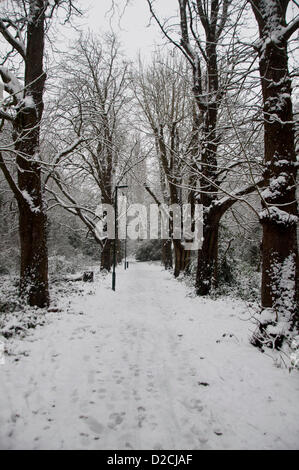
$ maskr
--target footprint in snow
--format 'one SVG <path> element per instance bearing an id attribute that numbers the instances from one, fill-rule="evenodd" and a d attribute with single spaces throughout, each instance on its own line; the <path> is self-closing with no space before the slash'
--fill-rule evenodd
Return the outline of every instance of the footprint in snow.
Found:
<path id="1" fill-rule="evenodd" d="M 111 414 L 110 414 L 109 418 L 111 421 L 112 422 L 108 423 L 108 427 L 111 429 L 114 429 L 123 422 L 125 414 L 126 414 L 125 412 L 117 413 L 116 412 Z"/>
<path id="2" fill-rule="evenodd" d="M 139 406 L 137 410 L 138 410 L 138 417 L 137 415 L 138 423 L 138 427 L 141 428 L 146 418 L 146 410 L 143 406 Z"/>
<path id="3" fill-rule="evenodd" d="M 190 403 L 187 403 L 183 402 L 183 403 L 188 410 L 191 411 L 196 410 L 194 411 L 202 412 L 204 408 L 203 407 L 201 404 L 201 400 L 197 399 L 191 399 Z"/>
<path id="4" fill-rule="evenodd" d="M 89 416 L 86 420 L 86 424 L 88 425 L 90 430 L 93 432 L 97 434 L 101 434 L 103 432 L 104 428 L 105 427 L 94 418 L 90 417 Z"/>

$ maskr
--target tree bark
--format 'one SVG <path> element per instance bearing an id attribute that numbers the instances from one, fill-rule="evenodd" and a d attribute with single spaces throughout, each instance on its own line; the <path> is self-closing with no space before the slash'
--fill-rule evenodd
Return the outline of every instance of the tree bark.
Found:
<path id="1" fill-rule="evenodd" d="M 173 268 L 172 249 L 172 243 L 170 239 L 168 240 L 163 240 L 162 238 L 161 242 L 162 248 L 162 262 L 166 270 L 171 269 Z"/>
<path id="2" fill-rule="evenodd" d="M 181 272 L 186 272 L 189 266 L 190 260 L 190 251 L 186 250 L 185 249 L 183 243 L 179 240 L 173 240 L 174 250 L 174 276 L 177 277 L 179 276 Z"/>
<path id="3" fill-rule="evenodd" d="M 264 155 L 266 168 L 265 173 L 266 189 L 263 193 L 264 198 L 263 205 L 264 209 L 261 214 L 261 221 L 263 229 L 262 252 L 262 281 L 261 298 L 262 306 L 273 308 L 276 313 L 277 320 L 281 316 L 294 321 L 298 296 L 298 257 L 296 223 L 298 219 L 298 214 L 296 198 L 296 163 L 291 81 L 288 66 L 288 58 L 287 45 L 289 33 L 286 29 L 286 12 L 289 1 L 272 0 L 271 15 L 268 10 L 266 0 L 255 0 L 251 3 L 259 28 L 260 39 L 259 54 L 259 65 L 262 89 L 264 109 Z"/>
<path id="4" fill-rule="evenodd" d="M 21 248 L 20 290 L 21 296 L 27 299 L 29 304 L 43 307 L 49 305 L 48 276 L 47 231 L 46 226 L 47 220 L 44 208 L 41 181 L 41 174 L 39 149 L 40 123 L 43 111 L 43 96 L 45 77 L 43 69 L 44 41 L 45 1 L 38 0 L 30 4 L 31 21 L 28 21 L 27 34 L 27 43 L 25 63 L 25 99 L 19 108 L 14 124 L 15 138 L 15 148 L 17 152 L 18 178 L 18 186 L 23 195 L 24 201 L 19 201 L 19 229 Z"/>
<path id="5" fill-rule="evenodd" d="M 112 244 L 110 239 L 107 239 L 105 243 L 104 244 L 101 254 L 101 263 L 100 270 L 103 271 L 105 271 L 104 270 L 109 272 L 111 270 L 112 260 L 111 254 Z"/>
<path id="6" fill-rule="evenodd" d="M 202 246 L 198 253 L 198 259 L 196 279 L 196 290 L 198 295 L 205 295 L 209 294 L 212 288 L 216 288 L 218 284 L 218 250 L 219 228 L 219 219 L 218 214 L 213 214 L 205 218 L 203 229 L 203 236 L 204 238 Z"/>
<path id="7" fill-rule="evenodd" d="M 202 2 L 197 2 L 198 14 L 204 28 L 206 37 L 206 59 L 207 81 L 205 86 L 209 99 L 203 101 L 203 85 L 200 61 L 193 58 L 194 63 L 193 78 L 193 91 L 194 97 L 200 115 L 194 118 L 194 135 L 198 138 L 198 143 L 194 142 L 195 148 L 203 148 L 200 155 L 199 162 L 202 166 L 201 173 L 199 180 L 200 186 L 199 191 L 201 203 L 205 213 L 203 231 L 204 240 L 202 247 L 198 252 L 198 263 L 196 277 L 196 288 L 198 295 L 205 295 L 209 293 L 212 287 L 217 285 L 217 266 L 219 222 L 221 215 L 221 209 L 219 209 L 219 216 L 215 213 L 214 204 L 217 198 L 214 185 L 218 185 L 217 176 L 217 156 L 219 140 L 217 133 L 218 112 L 221 101 L 221 91 L 219 87 L 219 72 L 217 62 L 217 49 L 219 38 L 219 27 L 216 22 L 227 21 L 225 15 L 221 18 L 218 1 L 211 2 L 211 20 L 203 10 Z M 181 11 L 181 19 L 187 29 L 186 4 Z M 182 36 L 185 40 L 185 45 L 189 42 L 187 34 L 183 29 Z"/>

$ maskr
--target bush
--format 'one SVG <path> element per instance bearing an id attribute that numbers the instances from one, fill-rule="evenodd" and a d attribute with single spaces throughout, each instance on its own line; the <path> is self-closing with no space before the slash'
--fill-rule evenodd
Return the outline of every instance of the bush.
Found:
<path id="1" fill-rule="evenodd" d="M 11 273 L 15 273 L 18 269 L 19 258 L 18 247 L 16 246 L 9 250 L 2 249 L 4 250 L 0 251 L 0 276 L 5 275 L 7 275 Z"/>
<path id="2" fill-rule="evenodd" d="M 220 233 L 218 260 L 218 287 L 214 295 L 230 295 L 250 301 L 258 300 L 260 296 L 260 284 L 261 280 L 260 265 L 260 253 L 259 240 L 252 234 L 250 242 L 240 235 L 236 234 L 228 227 L 222 225 Z"/>
<path id="3" fill-rule="evenodd" d="M 248 263 L 239 259 L 233 260 L 226 260 L 219 268 L 219 280 L 218 288 L 212 294 L 217 297 L 223 295 L 227 295 L 243 299 L 249 301 L 257 301 L 260 297 L 260 293 L 261 273 L 259 272 Z"/>
<path id="4" fill-rule="evenodd" d="M 139 261 L 154 261 L 161 260 L 162 258 L 161 242 L 158 240 L 149 240 L 142 242 L 142 243 L 138 248 L 136 252 L 136 260 Z"/>
<path id="5" fill-rule="evenodd" d="M 77 270 L 77 266 L 74 259 L 72 258 L 71 257 L 68 261 L 65 256 L 54 255 L 54 256 L 49 257 L 49 273 L 52 274 L 63 274 L 67 273 L 74 274 Z"/>

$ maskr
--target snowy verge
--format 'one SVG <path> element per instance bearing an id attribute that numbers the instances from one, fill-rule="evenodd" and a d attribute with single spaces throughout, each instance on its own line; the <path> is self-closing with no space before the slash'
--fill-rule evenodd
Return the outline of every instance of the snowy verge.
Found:
<path id="1" fill-rule="evenodd" d="M 93 284 L 87 283 L 82 281 L 82 272 L 73 274 L 51 276 L 49 284 L 51 302 L 49 308 L 41 308 L 29 306 L 23 303 L 18 296 L 18 277 L 5 275 L 0 277 L 0 339 L 5 345 L 5 354 L 12 354 L 12 349 L 9 341 L 17 338 L 22 339 L 31 334 L 36 328 L 41 327 L 54 321 L 59 317 L 70 310 L 71 299 L 74 295 L 79 296 L 94 294 Z M 102 279 L 104 276 L 100 271 L 98 267 L 92 267 L 88 266 L 88 270 L 95 271 L 96 280 Z"/>

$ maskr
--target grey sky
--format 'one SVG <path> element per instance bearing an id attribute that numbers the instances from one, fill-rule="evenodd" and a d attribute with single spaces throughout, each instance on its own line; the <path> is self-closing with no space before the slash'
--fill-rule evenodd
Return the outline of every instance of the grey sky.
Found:
<path id="1" fill-rule="evenodd" d="M 103 32 L 108 31 L 112 28 L 119 38 L 126 55 L 131 59 L 135 59 L 139 51 L 144 58 L 149 58 L 156 45 L 163 45 L 163 39 L 157 26 L 153 21 L 149 24 L 150 17 L 149 10 L 146 0 L 131 0 L 121 17 L 122 8 L 112 16 L 110 11 L 113 0 L 78 0 L 84 9 L 89 5 L 89 10 L 86 16 L 82 22 L 87 27 L 89 27 L 96 32 Z M 163 0 L 163 2 L 158 2 L 159 10 L 163 17 L 168 17 L 174 14 L 177 9 L 177 0 Z M 124 5 L 125 0 L 118 0 L 119 5 Z"/>
<path id="2" fill-rule="evenodd" d="M 114 0 L 114 4 L 118 5 L 118 9 L 112 14 L 111 7 L 112 9 L 113 0 L 77 0 L 80 7 L 87 11 L 79 21 L 80 28 L 87 31 L 88 27 L 96 33 L 102 33 L 113 30 L 117 35 L 121 43 L 122 48 L 128 58 L 132 60 L 136 59 L 139 51 L 143 60 L 148 61 L 156 47 L 166 43 L 166 42 L 154 20 L 150 21 L 150 14 L 147 2 L 146 0 L 129 0 L 128 6 L 124 9 L 127 0 Z M 178 0 L 155 0 L 155 7 L 160 19 L 169 18 L 177 16 L 178 4 Z M 257 35 L 257 27 L 255 21 L 250 18 L 250 12 L 247 18 L 247 25 L 243 32 L 245 41 L 251 42 L 253 36 Z M 288 20 L 294 17 L 299 9 L 291 2 L 288 13 Z M 66 33 L 67 38 L 74 38 L 74 31 L 69 31 L 70 35 Z"/>

